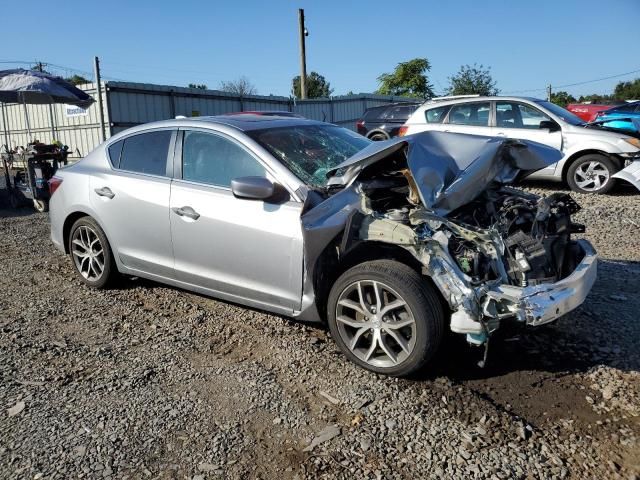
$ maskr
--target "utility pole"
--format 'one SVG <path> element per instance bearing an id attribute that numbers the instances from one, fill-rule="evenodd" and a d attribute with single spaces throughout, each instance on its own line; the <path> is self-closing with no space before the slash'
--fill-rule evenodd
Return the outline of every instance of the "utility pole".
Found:
<path id="1" fill-rule="evenodd" d="M 307 88 L 306 81 L 307 77 L 306 72 L 306 54 L 305 37 L 309 34 L 304 25 L 304 10 L 300 8 L 298 12 L 299 28 L 300 56 L 301 69 L 300 82 L 300 99 L 307 99 Z"/>
<path id="2" fill-rule="evenodd" d="M 104 111 L 102 97 L 102 90 L 100 72 L 99 58 L 96 55 L 94 58 L 94 77 L 96 84 L 97 100 L 99 111 L 100 128 L 101 136 L 101 140 L 103 143 L 106 139 L 106 136 L 104 118 Z"/>
<path id="3" fill-rule="evenodd" d="M 552 91 L 552 87 L 550 83 L 547 88 L 547 99 L 550 103 L 551 101 Z"/>

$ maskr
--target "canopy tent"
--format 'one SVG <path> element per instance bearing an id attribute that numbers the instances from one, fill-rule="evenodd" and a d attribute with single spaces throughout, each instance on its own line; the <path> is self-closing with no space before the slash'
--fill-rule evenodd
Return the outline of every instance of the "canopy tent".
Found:
<path id="1" fill-rule="evenodd" d="M 85 92 L 59 77 L 37 71 L 21 69 L 0 70 L 0 102 L 7 103 L 22 103 L 24 107 L 25 118 L 28 136 L 31 140 L 31 129 L 26 104 L 53 104 L 60 103 L 73 105 L 83 108 L 88 108 L 95 100 Z M 50 110 L 51 123 L 53 128 L 53 117 Z"/>

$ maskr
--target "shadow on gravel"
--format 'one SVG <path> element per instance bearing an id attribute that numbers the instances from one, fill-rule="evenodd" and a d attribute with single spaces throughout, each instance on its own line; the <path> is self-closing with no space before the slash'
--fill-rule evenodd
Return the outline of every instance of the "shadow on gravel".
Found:
<path id="1" fill-rule="evenodd" d="M 6 207 L 0 204 L 0 218 L 8 218 L 23 217 L 33 215 L 47 215 L 45 214 L 40 214 L 30 207 L 24 207 L 16 208 Z"/>

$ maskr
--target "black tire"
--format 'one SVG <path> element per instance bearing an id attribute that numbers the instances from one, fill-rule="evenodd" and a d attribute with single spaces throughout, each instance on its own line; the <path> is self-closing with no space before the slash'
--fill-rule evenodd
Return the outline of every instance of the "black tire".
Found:
<path id="1" fill-rule="evenodd" d="M 83 283 L 91 287 L 98 289 L 102 289 L 111 285 L 117 277 L 118 273 L 113 254 L 106 236 L 102 229 L 93 218 L 86 216 L 77 220 L 71 228 L 67 239 L 67 243 L 72 263 L 77 274 Z M 80 269 L 78 265 L 77 257 L 74 253 L 74 248 L 79 248 L 73 244 L 77 233 L 80 235 L 89 228 L 95 235 L 99 241 L 99 248 L 101 246 L 102 256 L 93 257 L 102 260 L 103 269 L 101 274 L 96 278 L 87 277 Z M 85 249 L 76 251 L 87 251 Z M 91 262 L 92 258 L 87 261 Z"/>
<path id="2" fill-rule="evenodd" d="M 37 212 L 44 213 L 49 211 L 49 201 L 47 200 L 43 200 L 33 199 L 33 205 Z"/>
<path id="3" fill-rule="evenodd" d="M 368 138 L 373 141 L 381 141 L 388 140 L 391 138 L 384 132 L 380 131 L 376 131 L 376 132 L 371 133 Z"/>
<path id="4" fill-rule="evenodd" d="M 605 155 L 596 153 L 594 154 L 587 154 L 576 159 L 569 167 L 566 174 L 566 182 L 573 191 L 581 193 L 606 194 L 613 189 L 617 180 L 611 177 L 620 169 L 614 160 Z M 603 175 L 596 175 L 592 180 L 584 178 L 585 173 L 584 170 L 588 169 L 589 165 L 598 165 L 598 171 L 606 171 L 607 179 L 603 182 Z M 597 188 L 596 180 L 600 182 L 602 186 Z M 578 181 L 589 182 L 580 186 Z"/>
<path id="5" fill-rule="evenodd" d="M 420 370 L 434 356 L 442 342 L 445 316 L 438 294 L 429 282 L 417 272 L 406 265 L 393 260 L 377 260 L 362 263 L 351 268 L 341 275 L 332 287 L 328 301 L 328 322 L 332 337 L 339 348 L 349 360 L 364 368 L 374 372 L 392 376 L 407 376 Z M 337 318 L 339 306 L 338 301 L 359 281 L 370 282 L 379 282 L 385 287 L 390 287 L 406 305 L 414 320 L 411 337 L 416 336 L 413 348 L 402 361 L 388 366 L 375 365 L 358 357 L 361 353 L 354 353 L 346 343 L 348 339 L 343 337 L 346 328 L 353 328 L 349 326 L 339 328 Z M 365 328 L 366 332 L 358 337 L 369 343 L 364 346 L 370 347 L 373 330 Z M 387 335 L 383 327 L 378 326 L 379 334 L 385 336 L 388 348 L 390 339 L 398 348 L 400 344 Z M 382 353 L 380 343 L 376 350 Z M 354 315 L 358 314 L 354 309 Z"/>

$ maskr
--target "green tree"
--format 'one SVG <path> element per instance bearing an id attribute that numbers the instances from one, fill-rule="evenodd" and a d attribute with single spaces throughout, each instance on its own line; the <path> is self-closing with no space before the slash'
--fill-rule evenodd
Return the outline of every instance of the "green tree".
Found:
<path id="1" fill-rule="evenodd" d="M 615 99 L 620 100 L 640 100 L 640 77 L 632 81 L 620 82 L 615 87 L 613 95 Z"/>
<path id="2" fill-rule="evenodd" d="M 447 92 L 448 95 L 466 95 L 477 94 L 483 96 L 492 96 L 497 95 L 499 91 L 496 87 L 496 83 L 493 78 L 490 72 L 490 67 L 485 68 L 482 64 L 478 65 L 474 63 L 473 66 L 469 65 L 462 65 L 456 74 L 448 78 L 449 82 L 449 86 Z"/>
<path id="3" fill-rule="evenodd" d="M 582 95 L 577 99 L 581 103 L 600 103 L 610 101 L 614 99 L 611 95 L 601 94 L 591 94 L 589 95 Z"/>
<path id="4" fill-rule="evenodd" d="M 565 91 L 560 91 L 556 92 L 552 92 L 551 97 L 551 102 L 556 104 L 564 108 L 569 104 L 576 102 L 576 98 L 572 96 L 572 95 Z"/>
<path id="5" fill-rule="evenodd" d="M 314 71 L 306 76 L 306 80 L 307 98 L 327 98 L 333 93 L 333 89 L 330 88 L 330 83 L 325 78 L 325 77 Z M 301 98 L 300 75 L 293 77 L 292 82 L 293 93 L 296 98 Z"/>
<path id="6" fill-rule="evenodd" d="M 227 92 L 233 93 L 239 96 L 256 95 L 257 91 L 256 87 L 251 83 L 247 77 L 241 76 L 237 80 L 229 81 L 225 81 L 221 82 L 220 86 L 220 90 Z"/>
<path id="7" fill-rule="evenodd" d="M 73 75 L 73 76 L 65 78 L 66 81 L 74 85 L 78 85 L 82 84 L 91 83 L 91 80 L 88 79 L 80 75 L 76 74 Z"/>
<path id="8" fill-rule="evenodd" d="M 209 88 L 208 87 L 206 84 L 198 84 L 190 83 L 188 86 L 188 88 L 192 88 L 205 90 Z"/>
<path id="9" fill-rule="evenodd" d="M 385 95 L 393 95 L 423 98 L 429 98 L 434 96 L 433 87 L 426 74 L 432 68 L 427 58 L 416 58 L 405 62 L 398 63 L 398 64 L 392 73 L 383 73 L 377 79 L 379 83 L 379 88 L 375 93 Z"/>

